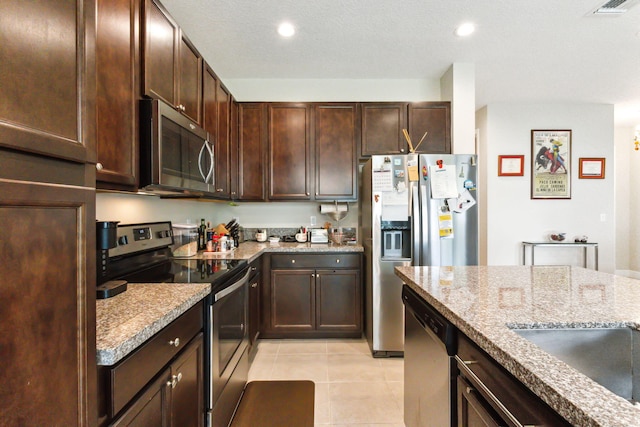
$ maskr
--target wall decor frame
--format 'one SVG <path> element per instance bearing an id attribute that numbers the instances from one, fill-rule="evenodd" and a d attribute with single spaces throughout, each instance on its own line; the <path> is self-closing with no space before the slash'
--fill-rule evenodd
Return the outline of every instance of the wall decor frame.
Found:
<path id="1" fill-rule="evenodd" d="M 579 179 L 605 179 L 605 166 L 606 158 L 579 158 Z"/>
<path id="2" fill-rule="evenodd" d="M 531 199 L 571 199 L 571 193 L 571 130 L 531 130 L 531 148 L 532 152 L 531 167 Z"/>
<path id="3" fill-rule="evenodd" d="M 498 155 L 498 176 L 524 176 L 524 155 Z"/>

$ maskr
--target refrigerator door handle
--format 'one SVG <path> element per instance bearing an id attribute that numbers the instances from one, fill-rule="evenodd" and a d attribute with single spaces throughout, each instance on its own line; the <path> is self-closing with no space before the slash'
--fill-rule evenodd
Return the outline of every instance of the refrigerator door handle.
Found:
<path id="1" fill-rule="evenodd" d="M 420 212 L 419 185 L 413 185 L 412 192 L 412 221 L 411 228 L 412 240 L 411 257 L 413 266 L 417 266 L 421 265 L 421 252 L 420 254 L 421 241 Z"/>

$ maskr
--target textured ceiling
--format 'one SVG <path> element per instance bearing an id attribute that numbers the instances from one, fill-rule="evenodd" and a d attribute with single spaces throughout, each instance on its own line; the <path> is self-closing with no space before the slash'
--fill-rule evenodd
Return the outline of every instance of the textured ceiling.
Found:
<path id="1" fill-rule="evenodd" d="M 617 124 L 640 125 L 640 6 L 634 4 L 626 14 L 615 16 L 594 16 L 591 12 L 606 1 L 581 0 L 319 0 L 160 0 L 222 79 L 260 78 L 407 79 L 423 78 L 438 79 L 453 62 L 475 63 L 476 93 L 477 108 L 495 102 L 582 102 L 615 104 Z M 276 32 L 276 25 L 285 20 L 292 22 L 298 31 L 292 39 L 281 39 Z M 453 34 L 455 28 L 464 21 L 472 21 L 478 29 L 470 38 L 460 39 Z"/>

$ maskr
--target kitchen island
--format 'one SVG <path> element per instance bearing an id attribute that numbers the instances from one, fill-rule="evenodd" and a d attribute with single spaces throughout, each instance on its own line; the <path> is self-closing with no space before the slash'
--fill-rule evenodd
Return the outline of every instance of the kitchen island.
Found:
<path id="1" fill-rule="evenodd" d="M 570 423 L 579 426 L 640 426 L 640 410 L 623 398 L 616 395 L 512 331 L 516 328 L 583 328 L 640 327 L 640 281 L 577 267 L 557 266 L 472 266 L 468 267 L 396 267 L 396 274 L 412 289 L 470 339 Z"/>

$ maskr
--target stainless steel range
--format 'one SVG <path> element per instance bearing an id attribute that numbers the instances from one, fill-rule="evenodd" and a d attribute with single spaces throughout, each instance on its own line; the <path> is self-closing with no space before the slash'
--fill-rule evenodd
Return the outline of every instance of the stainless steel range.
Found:
<path id="1" fill-rule="evenodd" d="M 249 366 L 248 357 L 248 284 L 250 271 L 245 260 L 230 260 L 187 258 L 173 258 L 170 247 L 173 243 L 171 222 L 147 223 L 118 225 L 114 243 L 109 244 L 100 242 L 105 227 L 104 223 L 97 223 L 99 248 L 111 248 L 98 251 L 98 298 L 104 298 L 120 292 L 126 292 L 126 283 L 212 283 L 212 293 L 207 297 L 205 307 L 205 391 L 206 412 L 203 416 L 203 424 L 211 427 L 228 426 L 246 384 Z"/>

